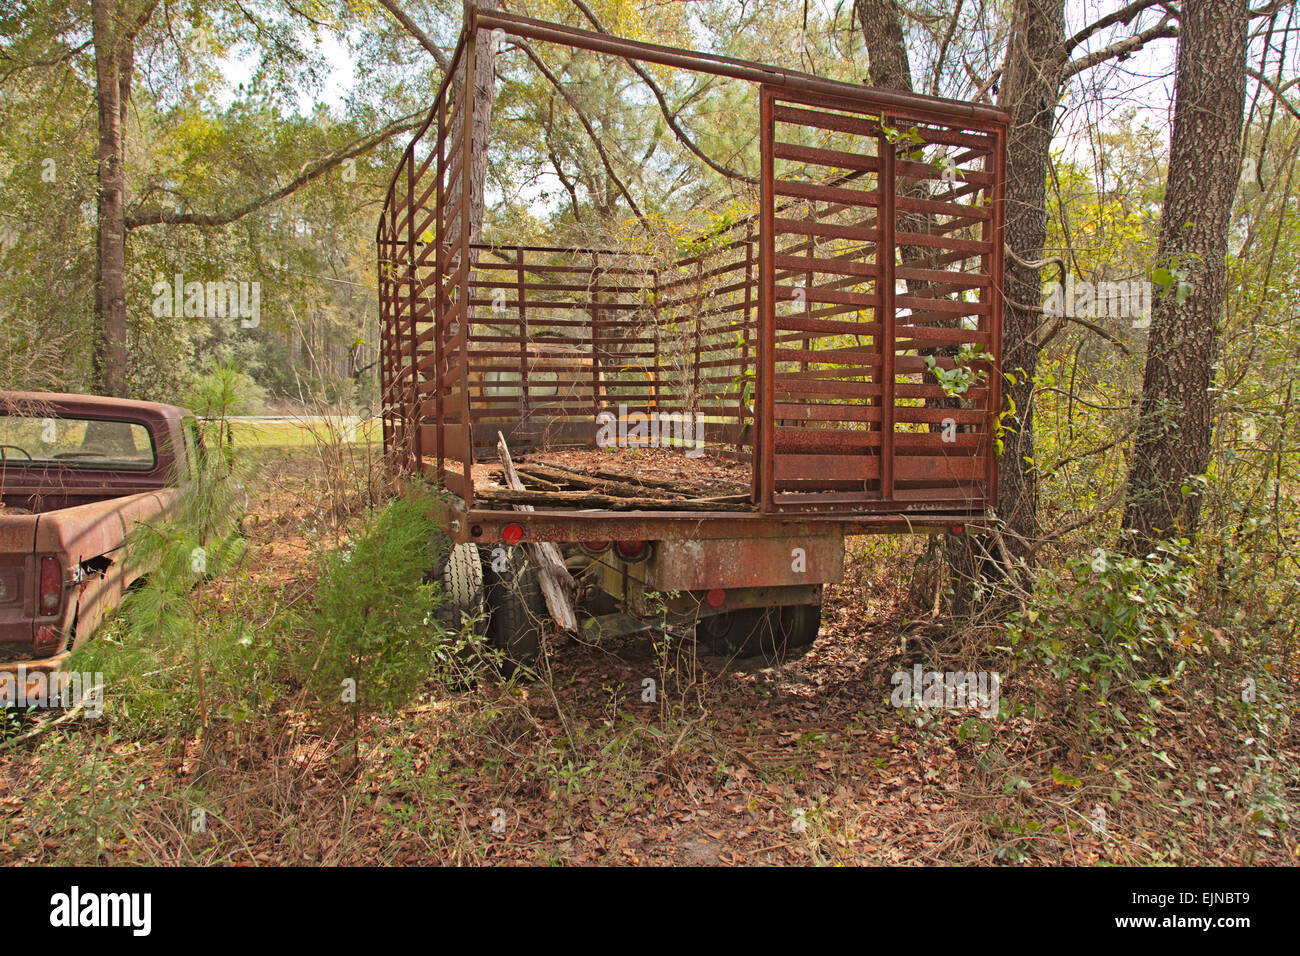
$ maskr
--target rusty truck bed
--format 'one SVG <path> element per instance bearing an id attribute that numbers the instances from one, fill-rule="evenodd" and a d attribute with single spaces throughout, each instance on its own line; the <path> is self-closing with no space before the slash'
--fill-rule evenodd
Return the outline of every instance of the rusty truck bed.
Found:
<path id="1" fill-rule="evenodd" d="M 990 107 L 835 82 L 772 67 L 620 39 L 472 7 L 447 78 L 393 176 L 377 230 L 384 443 L 392 471 L 425 476 L 448 492 L 443 519 L 458 541 L 494 542 L 506 529 L 532 540 L 581 541 L 627 538 L 766 537 L 837 525 L 843 532 L 948 530 L 979 521 L 997 504 L 1006 114 Z M 756 84 L 749 121 L 760 146 L 760 187 L 747 211 L 694 242 L 591 248 L 478 240 L 471 230 L 469 200 L 476 129 L 468 84 L 451 82 L 472 63 L 481 29 L 587 52 L 610 70 L 624 57 Z M 525 488 L 510 490 L 499 480 L 498 432 L 505 438 Z M 649 433 L 654 447 L 635 454 L 625 440 Z M 688 458 L 683 442 L 707 452 Z"/>
<path id="2" fill-rule="evenodd" d="M 567 448 L 528 453 L 514 461 L 516 471 L 527 490 L 523 497 L 507 488 L 501 464 L 485 463 L 474 465 L 476 498 L 486 502 L 529 503 L 559 508 L 605 507 L 623 510 L 757 511 L 750 499 L 750 467 L 747 463 L 708 453 L 695 457 L 664 449 L 613 449 Z"/>

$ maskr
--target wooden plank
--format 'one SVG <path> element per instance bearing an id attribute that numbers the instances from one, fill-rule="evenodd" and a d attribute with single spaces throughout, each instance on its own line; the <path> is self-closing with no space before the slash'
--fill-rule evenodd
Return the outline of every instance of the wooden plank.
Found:
<path id="1" fill-rule="evenodd" d="M 571 597 L 576 584 L 565 566 L 563 557 L 555 542 L 528 542 L 527 548 L 538 568 L 541 589 L 552 618 L 561 629 L 570 632 L 576 632 L 578 628 L 576 614 Z M 523 491 L 524 487 L 515 470 L 505 438 L 498 431 L 498 449 L 507 483 L 514 491 Z M 535 509 L 530 504 L 513 504 L 514 510 L 529 513 Z"/>

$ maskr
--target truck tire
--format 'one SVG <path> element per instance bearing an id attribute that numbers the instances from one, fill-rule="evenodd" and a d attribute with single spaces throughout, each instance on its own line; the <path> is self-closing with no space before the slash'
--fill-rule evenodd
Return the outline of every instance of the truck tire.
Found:
<path id="1" fill-rule="evenodd" d="M 489 549 L 485 547 L 482 553 L 483 573 L 486 587 L 487 621 L 486 635 L 490 643 L 505 652 L 507 674 L 535 663 L 540 646 L 542 622 L 547 618 L 548 612 L 541 589 L 539 575 L 523 547 L 506 547 L 503 556 L 497 548 Z"/>
<path id="2" fill-rule="evenodd" d="M 450 545 L 445 543 L 435 550 L 435 566 L 442 591 L 442 600 L 436 613 L 437 618 L 450 631 L 457 632 L 461 629 L 463 616 L 481 620 L 485 612 L 485 592 L 483 570 L 477 547 L 471 544 Z"/>
<path id="3" fill-rule="evenodd" d="M 715 653 L 742 658 L 762 658 L 765 662 L 778 664 L 799 658 L 810 649 L 819 633 L 821 618 L 821 605 L 805 604 L 774 607 L 741 609 L 702 619 L 696 626 L 697 640 Z"/>

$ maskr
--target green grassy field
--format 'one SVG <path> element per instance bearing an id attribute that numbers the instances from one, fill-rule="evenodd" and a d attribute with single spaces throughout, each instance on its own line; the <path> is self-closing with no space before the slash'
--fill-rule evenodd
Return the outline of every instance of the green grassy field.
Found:
<path id="1" fill-rule="evenodd" d="M 342 435 L 345 444 L 381 443 L 382 431 L 379 421 L 374 419 L 358 424 L 352 419 L 340 419 L 330 422 L 320 419 L 308 420 L 255 421 L 239 420 L 229 422 L 235 448 L 243 449 L 310 446 L 319 443 L 333 444 Z"/>

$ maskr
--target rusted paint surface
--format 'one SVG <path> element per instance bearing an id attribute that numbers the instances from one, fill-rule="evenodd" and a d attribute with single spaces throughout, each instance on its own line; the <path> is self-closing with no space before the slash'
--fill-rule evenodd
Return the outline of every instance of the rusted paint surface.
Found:
<path id="1" fill-rule="evenodd" d="M 669 597 L 638 584 L 630 589 L 628 604 L 635 614 L 651 617 L 666 610 L 669 614 L 699 617 L 747 608 L 821 603 L 822 586 L 813 584 L 759 587 L 740 587 L 724 589 L 721 601 L 715 604 L 711 602 L 707 591 L 682 592 Z"/>
<path id="2" fill-rule="evenodd" d="M 798 534 L 764 538 L 681 539 L 661 541 L 640 576 L 647 588 L 660 591 L 752 587 L 838 582 L 843 579 L 844 539 L 842 533 Z"/>
<path id="3" fill-rule="evenodd" d="M 973 528 L 983 524 L 984 514 L 951 510 L 902 516 L 891 514 L 815 515 L 779 518 L 756 513 L 700 512 L 689 513 L 540 510 L 527 514 L 481 509 L 470 511 L 445 503 L 436 509 L 440 524 L 456 542 L 496 543 L 502 541 L 502 531 L 514 523 L 524 528 L 524 540 L 580 543 L 614 540 L 649 540 L 779 537 L 816 534 L 830 527 L 838 528 L 846 535 L 878 533 L 952 533 L 954 528 Z"/>

